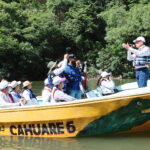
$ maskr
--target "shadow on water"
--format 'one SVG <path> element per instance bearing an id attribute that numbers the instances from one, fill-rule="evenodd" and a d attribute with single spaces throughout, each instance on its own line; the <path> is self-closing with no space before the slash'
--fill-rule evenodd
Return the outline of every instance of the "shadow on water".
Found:
<path id="1" fill-rule="evenodd" d="M 146 133 L 127 134 L 119 135 L 112 135 L 102 136 L 90 137 L 70 138 L 52 138 L 34 138 L 14 137 L 0 137 L 0 149 L 3 150 L 17 150 L 21 149 L 26 150 L 42 150 L 40 149 L 49 150 L 47 149 L 56 150 L 101 150 L 105 149 L 118 150 L 125 150 L 130 149 L 135 150 L 133 149 L 140 150 L 149 150 L 150 144 L 150 131 Z"/>

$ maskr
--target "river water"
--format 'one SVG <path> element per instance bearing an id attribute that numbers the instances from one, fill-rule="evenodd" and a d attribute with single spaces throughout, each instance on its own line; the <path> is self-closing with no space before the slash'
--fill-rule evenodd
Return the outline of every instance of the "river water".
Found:
<path id="1" fill-rule="evenodd" d="M 91 137 L 73 138 L 45 138 L 34 138 L 14 137 L 0 137 L 0 150 L 21 150 L 19 149 L 26 150 L 149 150 L 150 148 L 150 132 L 146 132 L 148 133 L 124 134 L 126 135 L 104 136 Z M 43 87 L 43 82 L 37 81 L 38 82 L 33 82 L 33 91 L 34 91 L 36 95 L 41 95 L 41 91 Z M 96 86 L 96 80 L 90 80 L 88 85 L 90 89 L 94 89 Z M 122 80 L 120 81 L 116 81 L 116 85 L 122 84 L 125 83 L 134 81 L 132 80 Z"/>

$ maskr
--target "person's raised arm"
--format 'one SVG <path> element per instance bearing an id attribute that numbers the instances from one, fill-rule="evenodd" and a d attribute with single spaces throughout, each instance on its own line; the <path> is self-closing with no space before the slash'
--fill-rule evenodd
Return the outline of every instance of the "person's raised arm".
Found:
<path id="1" fill-rule="evenodd" d="M 55 75 L 58 75 L 62 73 L 65 69 L 66 68 L 69 55 L 67 54 L 65 54 L 64 57 L 64 59 L 62 63 L 60 68 L 55 69 L 53 72 Z"/>

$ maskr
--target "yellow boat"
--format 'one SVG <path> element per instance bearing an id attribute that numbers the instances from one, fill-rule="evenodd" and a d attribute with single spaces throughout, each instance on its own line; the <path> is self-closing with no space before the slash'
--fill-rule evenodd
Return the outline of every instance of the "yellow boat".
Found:
<path id="1" fill-rule="evenodd" d="M 112 95 L 80 100 L 76 100 L 72 102 L 60 102 L 55 104 L 35 106 L 23 106 L 19 108 L 4 108 L 0 109 L 0 136 L 15 136 L 38 137 L 53 137 L 57 138 L 64 137 L 69 137 L 90 136 L 108 134 L 113 133 L 118 134 L 150 130 L 150 88 L 142 88 L 140 89 L 135 89 L 123 91 Z"/>

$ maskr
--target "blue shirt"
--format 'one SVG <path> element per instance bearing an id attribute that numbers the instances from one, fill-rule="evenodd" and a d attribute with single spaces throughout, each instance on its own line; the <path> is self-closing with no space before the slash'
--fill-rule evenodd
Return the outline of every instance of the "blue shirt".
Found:
<path id="1" fill-rule="evenodd" d="M 67 87 L 69 91 L 72 90 L 80 90 L 80 85 L 79 87 L 81 79 L 81 74 L 79 70 L 79 68 L 75 67 L 70 66 L 72 65 L 67 65 L 67 66 L 64 71 L 64 73 L 65 73 L 67 77 L 66 77 L 68 81 L 67 86 Z"/>

